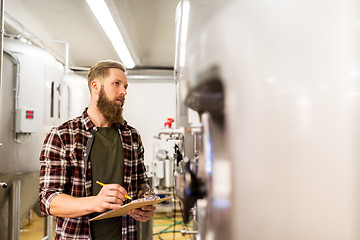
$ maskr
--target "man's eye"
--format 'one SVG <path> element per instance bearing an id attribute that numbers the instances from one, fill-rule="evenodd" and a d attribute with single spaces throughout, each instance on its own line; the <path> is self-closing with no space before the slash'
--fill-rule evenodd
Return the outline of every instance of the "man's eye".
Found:
<path id="1" fill-rule="evenodd" d="M 114 82 L 115 85 L 119 85 L 119 82 Z"/>

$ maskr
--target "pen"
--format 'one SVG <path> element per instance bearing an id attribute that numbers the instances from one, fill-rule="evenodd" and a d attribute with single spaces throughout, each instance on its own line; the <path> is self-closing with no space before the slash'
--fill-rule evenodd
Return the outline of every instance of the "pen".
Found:
<path id="1" fill-rule="evenodd" d="M 96 181 L 96 183 L 102 186 L 106 185 L 105 184 L 99 181 Z M 130 200 L 131 200 L 133 199 L 128 196 L 128 195 L 124 195 L 124 197 Z"/>

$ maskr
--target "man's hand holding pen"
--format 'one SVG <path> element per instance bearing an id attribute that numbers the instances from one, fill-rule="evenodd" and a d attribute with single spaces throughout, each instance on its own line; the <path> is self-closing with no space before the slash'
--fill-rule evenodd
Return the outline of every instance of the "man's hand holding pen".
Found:
<path id="1" fill-rule="evenodd" d="M 123 187 L 118 184 L 103 184 L 102 188 L 98 194 L 94 199 L 94 210 L 97 212 L 103 212 L 108 209 L 118 209 L 122 206 L 126 199 L 125 194 L 126 196 L 127 192 Z"/>
<path id="2" fill-rule="evenodd" d="M 101 182 L 97 181 L 96 183 L 102 186 L 102 188 L 98 194 L 95 199 L 96 208 L 95 212 L 103 212 L 109 209 L 120 209 L 123 204 L 123 202 L 127 199 L 133 200 L 127 195 L 127 191 L 123 187 L 118 184 L 105 184 Z M 145 222 L 149 220 L 154 214 L 156 207 L 152 205 L 148 206 L 145 206 L 141 208 L 131 210 L 128 214 L 136 220 L 138 221 Z"/>

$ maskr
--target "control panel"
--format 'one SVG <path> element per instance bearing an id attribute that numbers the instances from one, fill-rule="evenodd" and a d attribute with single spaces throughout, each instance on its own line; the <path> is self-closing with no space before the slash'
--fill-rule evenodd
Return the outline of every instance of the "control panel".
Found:
<path id="1" fill-rule="evenodd" d="M 39 112 L 37 109 L 31 108 L 19 108 L 16 110 L 15 117 L 15 132 L 18 133 L 31 133 L 37 131 L 39 127 Z"/>

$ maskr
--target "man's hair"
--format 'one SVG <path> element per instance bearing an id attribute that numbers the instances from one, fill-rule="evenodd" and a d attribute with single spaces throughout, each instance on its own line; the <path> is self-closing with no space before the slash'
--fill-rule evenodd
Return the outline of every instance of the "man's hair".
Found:
<path id="1" fill-rule="evenodd" d="M 106 78 L 109 74 L 109 73 L 108 69 L 112 68 L 116 68 L 119 69 L 125 73 L 126 73 L 126 69 L 123 64 L 122 64 L 119 62 L 108 60 L 102 60 L 104 61 L 100 61 L 91 67 L 89 71 L 87 76 L 88 78 L 88 86 L 91 92 L 91 86 L 90 88 L 91 82 L 95 79 L 101 79 Z"/>

